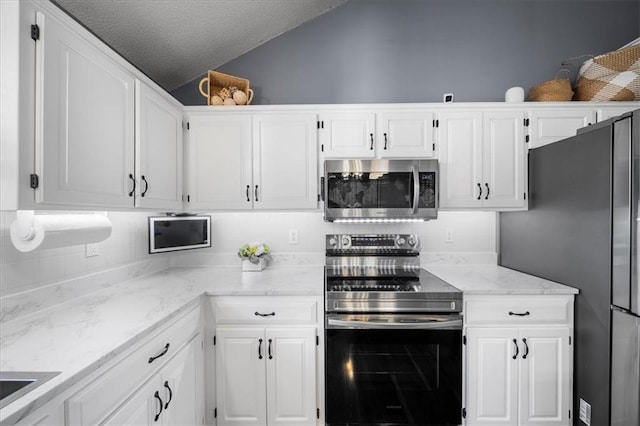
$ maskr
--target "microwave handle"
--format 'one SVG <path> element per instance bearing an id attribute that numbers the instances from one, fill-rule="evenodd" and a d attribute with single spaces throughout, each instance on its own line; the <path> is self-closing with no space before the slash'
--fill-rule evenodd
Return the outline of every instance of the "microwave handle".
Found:
<path id="1" fill-rule="evenodd" d="M 414 193 L 412 207 L 412 214 L 417 214 L 418 212 L 419 201 L 420 189 L 419 174 L 417 166 L 413 166 L 412 169 L 414 189 Z"/>

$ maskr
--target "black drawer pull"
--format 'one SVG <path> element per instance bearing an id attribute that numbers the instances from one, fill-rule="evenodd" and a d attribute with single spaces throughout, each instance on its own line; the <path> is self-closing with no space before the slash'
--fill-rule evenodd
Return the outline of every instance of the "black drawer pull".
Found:
<path id="1" fill-rule="evenodd" d="M 168 352 L 170 345 L 171 344 L 167 343 L 164 348 L 162 352 L 155 356 L 149 358 L 148 362 L 149 364 L 153 362 L 155 360 L 163 356 Z"/>
<path id="2" fill-rule="evenodd" d="M 275 312 L 273 312 L 265 314 L 261 313 L 257 311 L 253 314 L 256 316 L 267 317 L 271 316 L 275 316 Z"/>
<path id="3" fill-rule="evenodd" d="M 171 402 L 173 397 L 173 393 L 171 387 L 170 389 L 169 382 L 167 381 L 165 381 L 164 386 L 169 392 L 169 398 L 164 407 L 166 411 L 167 408 L 168 410 L 169 405 Z"/>
<path id="4" fill-rule="evenodd" d="M 515 313 L 511 311 L 509 311 L 509 315 L 512 316 L 522 316 L 520 317 L 528 316 L 531 314 L 529 313 L 531 312 L 527 311 L 523 313 Z"/>
<path id="5" fill-rule="evenodd" d="M 160 408 L 159 412 L 155 414 L 154 422 L 157 422 L 163 410 L 163 402 L 159 395 L 159 393 L 157 390 L 154 395 L 154 396 L 159 402 L 159 408 Z"/>

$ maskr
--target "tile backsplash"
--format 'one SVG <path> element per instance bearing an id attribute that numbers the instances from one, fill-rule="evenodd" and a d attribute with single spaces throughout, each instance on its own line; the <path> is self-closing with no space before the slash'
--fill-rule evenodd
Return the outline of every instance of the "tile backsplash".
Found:
<path id="1" fill-rule="evenodd" d="M 19 304 L 7 301 L 8 297 L 22 302 L 36 298 L 41 308 L 92 292 L 132 277 L 153 272 L 171 266 L 233 265 L 239 263 L 236 253 L 241 244 L 254 241 L 265 242 L 271 247 L 276 264 L 322 264 L 324 260 L 324 235 L 331 233 L 417 233 L 422 241 L 422 262 L 440 262 L 495 263 L 497 249 L 496 244 L 497 212 L 452 212 L 440 211 L 438 219 L 427 222 L 396 224 L 336 224 L 323 222 L 322 212 L 234 212 L 212 213 L 212 248 L 206 249 L 148 255 L 147 218 L 152 212 L 107 212 L 112 224 L 112 234 L 108 239 L 98 244 L 99 256 L 86 257 L 84 245 L 53 249 L 45 249 L 24 253 L 17 251 L 10 240 L 9 228 L 16 216 L 15 211 L 1 211 L 0 216 L 0 299 L 4 312 Z M 289 235 L 291 230 L 298 231 L 298 244 L 289 244 Z"/>

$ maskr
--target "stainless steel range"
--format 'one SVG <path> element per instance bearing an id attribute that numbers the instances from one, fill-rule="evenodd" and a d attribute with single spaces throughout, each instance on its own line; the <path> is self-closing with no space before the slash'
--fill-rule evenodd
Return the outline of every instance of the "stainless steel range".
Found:
<path id="1" fill-rule="evenodd" d="M 462 351 L 462 292 L 420 267 L 420 241 L 416 235 L 326 235 L 325 294 L 326 364 L 326 424 L 331 425 L 355 425 L 374 424 L 397 425 L 457 425 L 461 423 Z"/>

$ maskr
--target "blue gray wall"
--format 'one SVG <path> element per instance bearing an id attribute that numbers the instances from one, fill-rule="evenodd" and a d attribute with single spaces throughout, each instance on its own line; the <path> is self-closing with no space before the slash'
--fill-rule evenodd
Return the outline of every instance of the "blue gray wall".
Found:
<path id="1" fill-rule="evenodd" d="M 553 78 L 563 60 L 586 53 L 598 54 L 617 49 L 640 35 L 640 0 L 349 0 L 347 3 L 264 44 L 217 69 L 219 71 L 249 79 L 255 93 L 254 104 L 367 103 L 402 102 L 441 102 L 443 93 L 453 92 L 457 101 L 503 101 L 505 90 L 513 86 L 529 87 Z M 171 93 L 187 106 L 207 104 L 197 89 L 198 78 Z"/>

